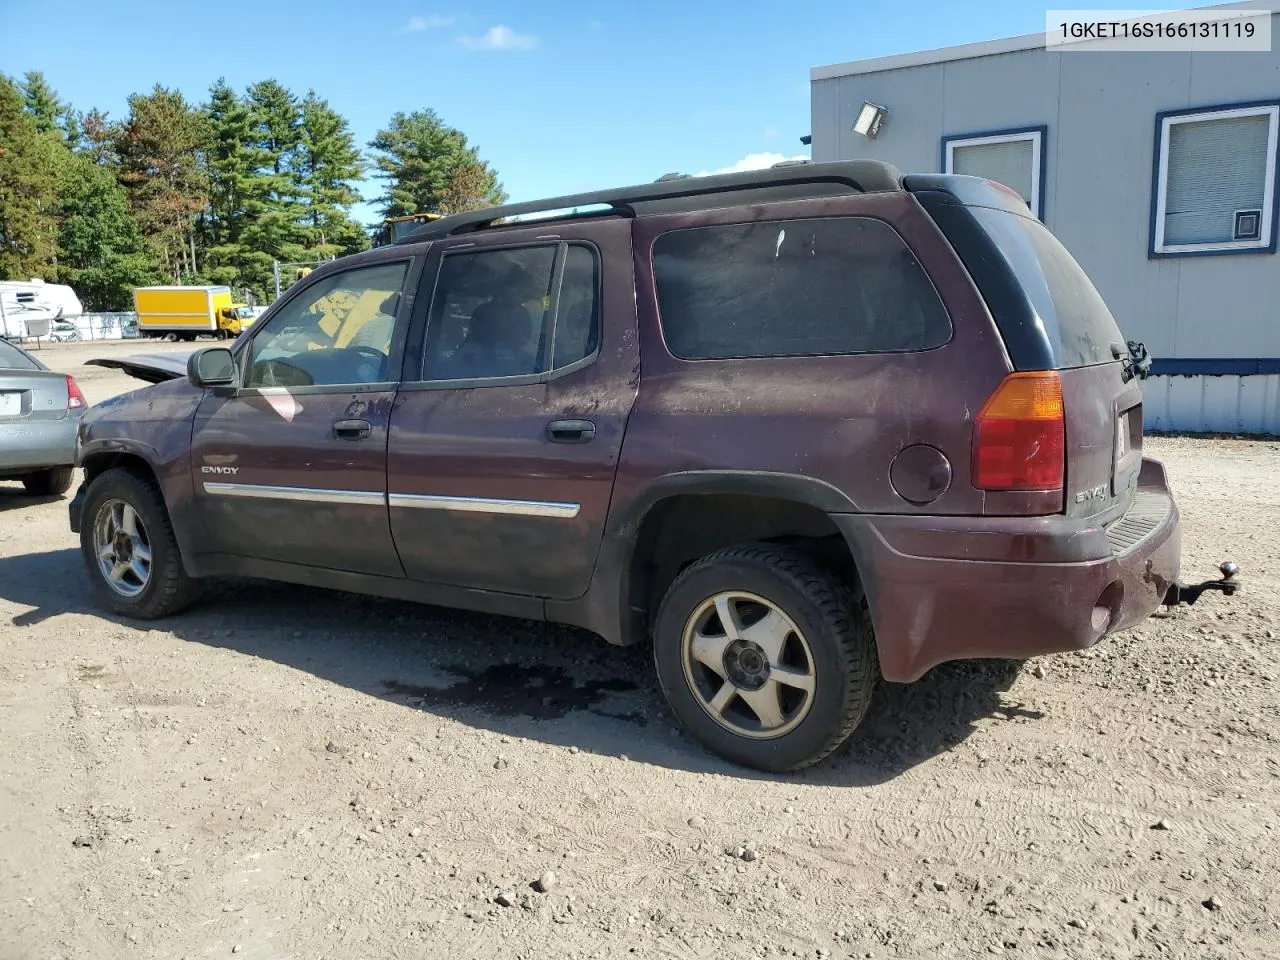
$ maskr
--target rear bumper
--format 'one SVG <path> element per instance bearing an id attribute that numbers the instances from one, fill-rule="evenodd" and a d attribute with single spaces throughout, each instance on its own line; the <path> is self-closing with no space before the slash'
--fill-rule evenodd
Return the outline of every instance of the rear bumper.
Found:
<path id="1" fill-rule="evenodd" d="M 1144 459 L 1134 500 L 1125 516 L 1105 526 L 1059 517 L 1020 518 L 833 516 L 857 555 L 872 612 L 883 675 L 891 681 L 914 681 L 935 665 L 948 660 L 989 657 L 1018 658 L 1088 648 L 1107 634 L 1133 625 L 1156 611 L 1179 574 L 1180 548 L 1179 516 L 1160 463 Z"/>
<path id="2" fill-rule="evenodd" d="M 11 421 L 0 424 L 0 477 L 18 475 L 27 471 L 50 467 L 71 466 L 75 461 L 77 432 L 80 416 L 78 412 L 56 420 L 19 422 Z"/>

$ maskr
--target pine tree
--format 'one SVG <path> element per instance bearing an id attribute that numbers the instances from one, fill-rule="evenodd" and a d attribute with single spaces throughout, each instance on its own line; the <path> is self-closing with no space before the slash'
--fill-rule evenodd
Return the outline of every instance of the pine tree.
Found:
<path id="1" fill-rule="evenodd" d="M 75 115 L 70 106 L 62 102 L 55 91 L 48 83 L 41 71 L 28 71 L 25 76 L 22 88 L 26 111 L 35 124 L 37 130 L 42 133 L 57 133 L 71 147 L 78 145 L 80 138 L 80 129 Z"/>
<path id="2" fill-rule="evenodd" d="M 478 148 L 468 146 L 466 137 L 461 131 L 445 125 L 433 110 L 424 110 L 408 114 L 396 113 L 386 129 L 379 131 L 369 146 L 376 152 L 375 161 L 380 176 L 386 183 L 386 193 L 378 199 L 385 217 L 422 212 L 441 213 L 461 199 L 470 204 L 469 209 L 503 203 L 506 197 L 495 173 L 478 155 Z"/>
<path id="3" fill-rule="evenodd" d="M 311 90 L 301 104 L 301 136 L 295 164 L 303 199 L 307 248 L 315 259 L 324 259 L 368 248 L 368 239 L 363 229 L 350 218 L 347 210 L 362 199 L 353 184 L 363 178 L 364 164 L 346 120 Z"/>
<path id="4" fill-rule="evenodd" d="M 9 78 L 0 73 L 0 278 L 53 277 L 56 271 L 56 221 L 54 217 L 58 204 L 58 174 L 65 162 L 66 151 L 55 134 L 41 132 L 35 120 L 25 108 L 23 91 Z"/>
<path id="5" fill-rule="evenodd" d="M 254 147 L 255 131 L 248 104 L 220 79 L 210 90 L 210 101 L 206 108 L 209 123 L 206 161 L 210 179 L 210 202 L 202 233 L 205 249 L 205 274 L 211 281 L 233 285 L 243 285 L 248 259 L 243 242 L 247 205 L 259 187 L 255 182 L 260 154 Z"/>
<path id="6" fill-rule="evenodd" d="M 59 281 L 71 284 L 88 310 L 120 310 L 129 308 L 132 288 L 159 280 L 154 261 L 128 208 L 128 200 L 112 169 L 99 165 L 86 153 L 79 153 L 68 164 L 61 182 L 61 227 L 59 233 Z"/>
<path id="7" fill-rule="evenodd" d="M 196 278 L 198 271 L 194 238 L 195 218 L 208 204 L 208 178 L 201 155 L 207 138 L 207 120 L 203 113 L 190 106 L 180 92 L 157 85 L 149 95 L 135 94 L 129 98 L 130 116 L 117 130 L 114 146 L 120 159 L 119 178 L 128 193 L 131 208 L 146 239 L 174 282 Z"/>
<path id="8" fill-rule="evenodd" d="M 267 80 L 249 86 L 245 100 L 252 126 L 251 144 L 255 174 L 243 199 L 244 229 L 241 240 L 246 252 L 245 282 L 260 295 L 266 296 L 272 276 L 272 260 L 297 261 L 305 258 L 304 235 L 301 224 L 302 208 L 296 169 L 296 153 L 301 141 L 301 109 L 295 96 L 275 80 Z"/>

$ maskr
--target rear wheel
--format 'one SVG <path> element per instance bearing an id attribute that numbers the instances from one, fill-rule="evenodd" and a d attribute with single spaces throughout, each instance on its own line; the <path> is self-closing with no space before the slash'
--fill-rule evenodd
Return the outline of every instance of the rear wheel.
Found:
<path id="1" fill-rule="evenodd" d="M 833 572 L 801 552 L 769 544 L 730 547 L 703 558 L 686 569 L 670 587 L 658 613 L 654 652 L 659 680 L 674 712 L 701 744 L 722 757 L 745 766 L 773 772 L 795 770 L 822 760 L 845 742 L 868 710 L 878 673 L 870 618 L 863 598 Z"/>
<path id="2" fill-rule="evenodd" d="M 189 605 L 198 595 L 198 584 L 186 575 L 171 524 L 159 489 L 151 482 L 123 469 L 106 471 L 91 482 L 86 493 L 81 530 L 81 552 L 96 594 L 105 606 L 119 614 L 140 619 L 154 619 L 177 612 Z"/>
<path id="3" fill-rule="evenodd" d="M 66 493 L 72 484 L 73 474 L 73 467 L 56 467 L 28 475 L 22 481 L 25 488 L 28 493 L 35 496 L 60 496 Z"/>

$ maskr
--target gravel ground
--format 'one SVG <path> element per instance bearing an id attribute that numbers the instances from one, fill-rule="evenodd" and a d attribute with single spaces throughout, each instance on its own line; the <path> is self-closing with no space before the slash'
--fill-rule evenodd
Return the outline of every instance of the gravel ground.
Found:
<path id="1" fill-rule="evenodd" d="M 1279 711 L 1280 443 L 1149 438 L 1148 448 L 1168 463 L 1183 512 L 1186 576 L 1209 576 L 1224 557 L 1238 560 L 1247 589 L 1231 602 L 1214 594 L 1082 653 L 1016 663 L 945 664 L 913 686 L 886 685 L 848 752 L 804 775 L 766 778 L 715 761 L 673 728 L 643 649 L 614 649 L 574 630 L 269 584 L 222 584 L 199 609 L 148 628 L 111 619 L 94 610 L 62 500 L 37 502 L 0 483 L 0 956 L 8 960 L 105 957 L 805 957 L 1270 957 L 1280 942 L 1280 750 Z M 137 383 L 78 363 L 104 345 L 45 349 L 46 362 L 77 375 L 92 402 Z"/>

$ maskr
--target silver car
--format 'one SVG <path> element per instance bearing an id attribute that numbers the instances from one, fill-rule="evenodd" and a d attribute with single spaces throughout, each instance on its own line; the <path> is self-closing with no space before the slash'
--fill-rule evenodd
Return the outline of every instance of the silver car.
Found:
<path id="1" fill-rule="evenodd" d="M 38 496 L 63 495 L 71 485 L 75 458 L 78 423 L 87 405 L 84 396 L 71 376 L 50 371 L 35 357 L 11 342 L 0 338 L 0 480 L 20 479 L 29 493 Z"/>

